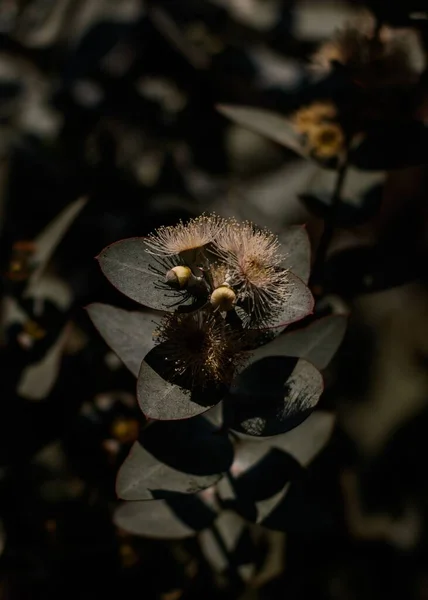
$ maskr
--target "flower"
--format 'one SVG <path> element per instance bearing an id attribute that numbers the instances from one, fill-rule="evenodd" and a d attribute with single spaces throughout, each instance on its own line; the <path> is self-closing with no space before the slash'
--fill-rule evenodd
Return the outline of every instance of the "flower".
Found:
<path id="1" fill-rule="evenodd" d="M 425 59 L 421 43 L 416 32 L 410 29 L 404 29 L 398 30 L 383 26 L 376 36 L 375 23 L 372 17 L 367 16 L 338 30 L 333 38 L 321 45 L 312 58 L 312 66 L 315 71 L 329 72 L 335 62 L 347 67 L 353 73 L 355 81 L 364 86 L 402 85 L 411 83 L 416 81 L 420 72 L 424 69 Z"/>
<path id="2" fill-rule="evenodd" d="M 198 388 L 205 388 L 210 385 L 229 385 L 242 356 L 243 346 L 242 336 L 231 328 L 218 313 L 204 310 L 188 314 L 182 314 L 176 313 L 166 316 L 155 331 L 154 336 L 167 365 L 167 377 L 182 387 L 189 389 Z"/>
<path id="3" fill-rule="evenodd" d="M 223 219 L 214 215 L 202 216 L 192 219 L 186 223 L 180 222 L 174 226 L 160 227 L 146 239 L 146 244 L 149 252 L 156 255 L 165 256 L 181 255 L 193 262 L 197 254 L 197 250 L 212 242 L 219 233 L 224 223 Z"/>
<path id="4" fill-rule="evenodd" d="M 248 316 L 250 324 L 267 325 L 275 316 L 289 296 L 290 287 L 286 270 L 281 268 L 281 264 L 284 258 L 280 251 L 280 246 L 277 236 L 266 230 L 257 229 L 253 224 L 248 222 L 240 224 L 231 220 L 227 227 L 223 228 L 214 242 L 214 251 L 225 266 L 225 277 L 224 282 L 236 292 L 237 301 L 241 303 Z"/>
<path id="5" fill-rule="evenodd" d="M 293 114 L 291 118 L 291 122 L 298 132 L 306 135 L 311 128 L 325 122 L 330 122 L 336 119 L 338 111 L 336 106 L 330 101 L 318 101 L 302 107 Z"/>
<path id="6" fill-rule="evenodd" d="M 326 159 L 336 157 L 343 151 L 345 143 L 345 137 L 342 128 L 337 123 L 331 123 L 312 127 L 308 132 L 307 143 L 309 149 L 317 158 Z"/>

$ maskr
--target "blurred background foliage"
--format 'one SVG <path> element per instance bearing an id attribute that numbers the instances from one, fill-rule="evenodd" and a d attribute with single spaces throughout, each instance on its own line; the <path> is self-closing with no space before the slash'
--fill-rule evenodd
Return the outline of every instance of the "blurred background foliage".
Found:
<path id="1" fill-rule="evenodd" d="M 428 25 L 426 2 L 260 0 L 0 0 L 0 246 L 1 278 L 0 529 L 0 600 L 65 598 L 107 599 L 134 595 L 171 600 L 200 597 L 378 599 L 399 595 L 416 600 L 428 598 L 427 537 L 428 487 L 425 473 L 428 405 L 427 182 L 428 143 L 424 137 L 413 138 L 405 120 L 409 115 L 423 126 L 428 118 L 426 58 Z M 321 408 L 338 411 L 337 426 L 329 444 L 310 469 L 308 477 L 289 499 L 289 517 L 282 533 L 247 530 L 234 558 L 252 569 L 245 589 L 228 580 L 206 556 L 198 539 L 170 542 L 131 537 L 112 523 L 116 472 L 137 435 L 143 418 L 135 402 L 135 381 L 101 339 L 82 307 L 98 300 L 132 310 L 133 304 L 104 281 L 94 258 L 109 243 L 209 211 L 251 220 L 280 234 L 287 225 L 306 223 L 315 257 L 331 197 L 331 171 L 228 119 L 218 105 L 244 105 L 286 114 L 319 97 L 335 97 L 344 84 L 330 77 L 315 80 L 309 67 L 312 55 L 341 25 L 367 11 L 392 28 L 410 30 L 417 37 L 419 75 L 406 90 L 381 142 L 360 152 L 366 169 L 350 174 L 328 253 L 318 314 L 351 314 L 346 339 L 327 373 Z M 37 247 L 42 280 L 44 285 L 31 288 L 31 266 Z M 67 221 L 52 231 L 45 228 L 61 213 Z M 393 171 L 381 161 L 386 157 L 395 165 Z M 397 128 L 400 115 L 406 124 Z"/>

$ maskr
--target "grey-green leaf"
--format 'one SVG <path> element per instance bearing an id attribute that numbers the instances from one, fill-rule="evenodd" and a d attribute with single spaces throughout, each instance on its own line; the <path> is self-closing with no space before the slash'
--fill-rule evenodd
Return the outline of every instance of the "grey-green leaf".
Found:
<path id="1" fill-rule="evenodd" d="M 281 335 L 276 338 L 267 344 L 258 348 L 251 353 L 249 357 L 249 364 L 266 357 L 273 356 L 291 356 L 305 359 L 310 362 L 319 369 L 325 369 L 338 349 L 343 340 L 346 331 L 347 323 L 347 317 L 342 315 L 333 315 L 318 319 L 306 327 L 292 332 Z"/>
<path id="2" fill-rule="evenodd" d="M 154 346 L 153 333 L 160 319 L 159 315 L 147 312 L 128 311 L 104 304 L 98 303 L 93 303 L 86 308 L 93 323 L 107 343 L 132 373 L 137 377 L 141 363 L 145 356 Z"/>
<path id="3" fill-rule="evenodd" d="M 148 365 L 146 361 L 142 361 L 137 384 L 137 397 L 140 408 L 146 417 L 157 420 L 173 420 L 190 418 L 203 413 L 218 403 L 210 397 L 205 399 L 202 395 L 195 396 L 191 392 L 165 380 Z"/>
<path id="4" fill-rule="evenodd" d="M 284 433 L 300 425 L 309 415 L 315 407 L 323 391 L 323 379 L 319 371 L 310 363 L 300 359 L 294 366 L 291 358 L 274 356 L 265 358 L 249 366 L 236 378 L 225 406 L 226 419 L 232 428 L 254 436 L 269 436 Z"/>
<path id="5" fill-rule="evenodd" d="M 183 294 L 179 292 L 175 293 L 164 285 L 165 276 L 169 268 L 162 261 L 148 252 L 144 238 L 135 237 L 119 241 L 105 248 L 97 257 L 102 271 L 109 281 L 123 294 L 145 306 L 153 309 L 171 311 L 175 309 L 174 304 L 183 299 Z"/>
<path id="6" fill-rule="evenodd" d="M 197 475 L 179 471 L 160 461 L 144 448 L 139 442 L 135 442 L 127 458 L 119 470 L 116 482 L 116 491 L 119 498 L 126 500 L 148 500 L 162 498 L 162 492 L 178 492 L 188 494 L 196 493 L 211 486 L 221 478 L 221 473 L 215 474 Z"/>
<path id="7" fill-rule="evenodd" d="M 139 501 L 127 502 L 118 507 L 114 515 L 114 524 L 132 534 L 157 539 L 181 539 L 193 536 L 199 531 L 210 526 L 215 519 L 216 513 L 213 511 L 196 496 L 186 496 L 174 493 L 168 500 L 156 500 L 151 502 Z"/>
<path id="8" fill-rule="evenodd" d="M 305 155 L 299 135 L 286 117 L 268 110 L 238 105 L 218 105 L 217 109 L 220 113 L 234 122 L 270 139 L 290 149 L 303 156 Z"/>
<path id="9" fill-rule="evenodd" d="M 281 251 L 285 258 L 281 265 L 283 268 L 291 270 L 297 276 L 307 285 L 310 273 L 311 249 L 309 238 L 305 226 L 293 226 L 288 228 L 278 236 L 281 246 Z"/>

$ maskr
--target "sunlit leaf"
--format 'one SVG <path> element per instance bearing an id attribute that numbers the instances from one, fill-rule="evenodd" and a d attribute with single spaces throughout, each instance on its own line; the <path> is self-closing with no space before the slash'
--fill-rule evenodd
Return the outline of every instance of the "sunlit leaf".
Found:
<path id="1" fill-rule="evenodd" d="M 165 276 L 169 268 L 160 262 L 158 258 L 147 252 L 147 248 L 143 237 L 136 237 L 119 241 L 107 247 L 99 254 L 98 258 L 102 271 L 109 281 L 121 292 L 130 298 L 150 308 L 169 311 L 175 310 L 177 302 L 183 299 L 182 294 L 173 292 L 164 284 Z"/>
<path id="2" fill-rule="evenodd" d="M 305 283 L 308 283 L 310 272 L 311 250 L 310 242 L 305 226 L 294 226 L 288 228 L 278 236 L 281 244 L 281 251 L 285 258 L 281 265 L 284 268 L 289 269 Z"/>
<path id="3" fill-rule="evenodd" d="M 268 357 L 254 363 L 242 371 L 234 381 L 230 394 L 224 403 L 225 419 L 233 429 L 255 436 L 271 436 L 286 432 L 296 427 L 306 419 L 315 407 L 323 391 L 323 380 L 321 374 L 313 365 L 302 359 L 298 360 L 284 357 Z"/>
<path id="4" fill-rule="evenodd" d="M 143 501 L 127 502 L 118 507 L 114 515 L 114 521 L 115 525 L 130 533 L 150 538 L 165 539 L 181 539 L 193 536 L 198 532 L 210 526 L 217 515 L 195 495 L 189 496 L 178 494 L 173 494 L 166 500 L 156 500 L 151 502 Z"/>
<path id="5" fill-rule="evenodd" d="M 159 316 L 151 313 L 128 311 L 100 303 L 94 303 L 87 307 L 88 314 L 96 327 L 107 343 L 132 373 L 137 377 L 143 357 L 154 347 L 153 333 L 159 321 Z"/>
<path id="6" fill-rule="evenodd" d="M 142 361 L 137 384 L 137 398 L 142 411 L 147 418 L 158 420 L 167 420 L 186 419 L 200 414 L 213 407 L 221 398 L 215 399 L 210 395 L 202 393 L 196 394 L 164 380 L 158 373 L 148 365 L 146 361 Z"/>
<path id="7" fill-rule="evenodd" d="M 249 356 L 249 364 L 253 363 L 263 358 L 271 356 L 285 356 L 302 358 L 310 362 L 318 369 L 324 369 L 329 363 L 338 349 L 345 335 L 347 323 L 347 317 L 340 315 L 335 315 L 322 318 L 315 321 L 306 327 L 289 333 L 282 334 L 269 343 L 254 350 Z"/>
<path id="8" fill-rule="evenodd" d="M 292 150 L 301 155 L 305 155 L 299 136 L 290 122 L 287 118 L 283 116 L 265 109 L 255 108 L 246 106 L 232 105 L 218 105 L 217 109 L 220 113 L 234 122 L 270 139 Z"/>

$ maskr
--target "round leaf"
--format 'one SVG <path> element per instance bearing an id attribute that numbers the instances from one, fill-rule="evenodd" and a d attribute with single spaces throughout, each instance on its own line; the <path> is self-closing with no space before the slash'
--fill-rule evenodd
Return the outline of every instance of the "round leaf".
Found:
<path id="1" fill-rule="evenodd" d="M 175 310 L 177 303 L 182 303 L 186 298 L 183 293 L 171 291 L 164 283 L 165 276 L 171 265 L 167 265 L 161 260 L 148 252 L 144 238 L 136 237 L 122 240 L 107 247 L 101 252 L 98 258 L 102 271 L 109 281 L 121 292 L 130 298 L 150 308 L 169 311 Z M 186 303 L 190 303 L 189 298 Z"/>
<path id="2" fill-rule="evenodd" d="M 148 365 L 146 361 L 142 361 L 137 384 L 137 397 L 139 405 L 142 411 L 147 418 L 158 420 L 169 420 L 186 419 L 200 414 L 211 408 L 221 400 L 221 398 L 215 399 L 211 396 L 200 393 L 194 393 L 166 381 L 153 369 Z"/>
<path id="3" fill-rule="evenodd" d="M 288 228 L 278 236 L 281 246 L 281 251 L 285 258 L 281 265 L 282 268 L 288 269 L 302 280 L 307 285 L 310 274 L 311 250 L 310 242 L 305 226 L 294 226 Z"/>
<path id="4" fill-rule="evenodd" d="M 115 525 L 132 534 L 157 539 L 181 539 L 193 536 L 199 531 L 210 526 L 216 517 L 216 513 L 209 508 L 196 496 L 187 496 L 179 494 L 173 494 L 166 500 L 157 500 L 152 502 L 138 501 L 124 503 L 115 511 L 114 520 Z"/>
<path id="5" fill-rule="evenodd" d="M 153 424 L 145 430 L 142 436 L 142 443 L 145 449 L 162 462 L 180 471 L 197 475 L 213 475 L 227 471 L 232 463 L 234 451 L 231 441 L 225 432 L 220 432 L 218 428 L 208 421 L 204 415 L 187 420 L 158 422 Z"/>
<path id="6" fill-rule="evenodd" d="M 299 136 L 290 122 L 286 117 L 268 110 L 244 106 L 220 105 L 216 107 L 220 113 L 234 122 L 274 141 L 290 149 L 303 156 L 305 153 Z"/>
<path id="7" fill-rule="evenodd" d="M 88 313 L 93 323 L 107 343 L 132 373 L 137 377 L 141 363 L 147 353 L 153 348 L 154 344 L 152 335 L 159 321 L 159 316 L 156 320 L 152 313 L 131 312 L 108 305 L 97 303 L 87 306 Z"/>
<path id="8" fill-rule="evenodd" d="M 116 483 L 117 496 L 124 500 L 147 500 L 163 498 L 163 492 L 178 492 L 186 494 L 193 494 L 209 487 L 215 483 L 221 478 L 222 474 L 195 475 L 179 471 L 161 462 L 146 450 L 139 442 L 135 442 L 127 458 L 118 472 Z"/>
<path id="9" fill-rule="evenodd" d="M 323 391 L 323 382 L 321 374 L 314 366 L 303 360 L 296 361 L 290 358 L 280 357 L 269 357 L 261 360 L 247 367 L 235 380 L 230 393 L 224 404 L 226 421 L 232 428 L 254 436 L 266 436 L 277 435 L 293 429 L 307 418 L 316 405 Z"/>
<path id="10" fill-rule="evenodd" d="M 347 317 L 340 315 L 334 315 L 319 319 L 304 328 L 293 331 L 279 336 L 270 342 L 254 350 L 249 356 L 249 364 L 270 356 L 285 356 L 302 358 L 312 363 L 316 368 L 321 369 L 326 368 L 338 349 L 345 335 L 347 323 Z"/>
<path id="11" fill-rule="evenodd" d="M 287 276 L 289 284 L 289 296 L 284 304 L 280 313 L 276 316 L 275 321 L 271 323 L 268 329 L 280 333 L 283 328 L 292 323 L 299 321 L 313 312 L 314 304 L 314 299 L 307 285 L 298 277 L 290 271 Z"/>

